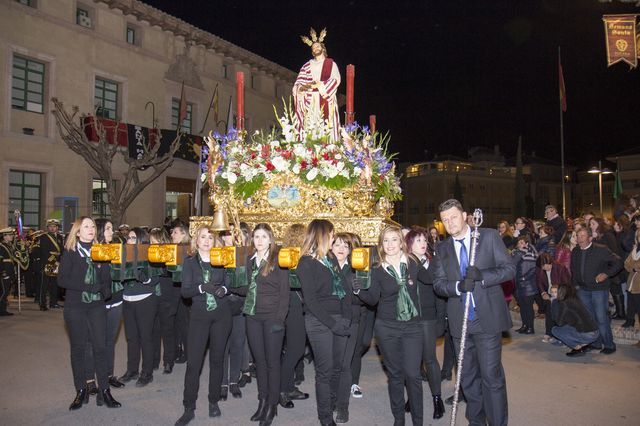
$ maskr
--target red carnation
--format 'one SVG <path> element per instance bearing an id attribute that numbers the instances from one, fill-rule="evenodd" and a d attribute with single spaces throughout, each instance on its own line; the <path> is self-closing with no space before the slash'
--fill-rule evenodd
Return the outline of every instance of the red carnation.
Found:
<path id="1" fill-rule="evenodd" d="M 267 161 L 266 164 L 266 169 L 269 171 L 273 171 L 275 168 L 271 162 L 269 161 Z"/>
<path id="2" fill-rule="evenodd" d="M 302 162 L 301 160 L 300 166 L 302 170 L 304 170 L 308 167 L 308 163 L 304 160 Z"/>

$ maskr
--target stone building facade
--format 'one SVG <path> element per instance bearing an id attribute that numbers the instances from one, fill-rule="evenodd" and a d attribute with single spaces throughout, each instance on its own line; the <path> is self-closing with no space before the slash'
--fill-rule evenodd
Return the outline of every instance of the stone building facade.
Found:
<path id="1" fill-rule="evenodd" d="M 191 134 L 202 135 L 211 130 L 226 131 L 224 123 L 214 123 L 212 110 L 205 125 L 205 120 L 216 84 L 219 91 L 219 120 L 226 120 L 231 98 L 235 107 L 235 77 L 237 70 L 245 73 L 245 126 L 248 131 L 277 125 L 272 106 L 290 94 L 296 73 L 137 0 L 0 0 L 0 100 L 0 225 L 12 224 L 14 208 L 22 210 L 25 225 L 42 228 L 47 217 L 60 217 L 66 231 L 74 219 L 81 215 L 103 216 L 109 213 L 104 201 L 104 185 L 91 168 L 60 139 L 53 114 L 51 98 L 56 96 L 69 109 L 78 105 L 80 112 L 97 114 L 126 123 L 153 127 L 152 107 L 144 107 L 152 101 L 158 128 L 174 130 L 177 125 L 177 112 L 183 80 L 188 108 L 187 118 L 183 124 Z M 177 158 L 171 167 L 136 199 L 125 214 L 125 221 L 131 225 L 159 225 L 167 215 L 184 217 L 191 215 L 198 165 Z M 123 161 L 116 166 L 119 172 L 126 171 Z M 203 212 L 209 213 L 205 195 Z"/>

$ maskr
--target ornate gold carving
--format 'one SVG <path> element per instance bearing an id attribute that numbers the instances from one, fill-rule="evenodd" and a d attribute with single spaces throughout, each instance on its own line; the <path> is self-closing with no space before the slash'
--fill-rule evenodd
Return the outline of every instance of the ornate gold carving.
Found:
<path id="1" fill-rule="evenodd" d="M 114 264 L 121 264 L 123 255 L 122 254 L 122 246 L 124 245 L 117 243 L 119 244 L 93 244 L 91 250 L 91 256 L 93 261 L 102 262 L 110 262 Z"/>
<path id="2" fill-rule="evenodd" d="M 359 248 L 354 248 L 352 252 L 351 265 L 353 269 L 362 271 L 367 272 L 369 271 L 370 261 L 370 255 L 369 248 L 363 247 L 357 247 Z"/>
<path id="3" fill-rule="evenodd" d="M 281 268 L 292 269 L 296 269 L 300 256 L 300 247 L 288 247 L 280 249 L 278 256 L 278 263 Z"/>
<path id="4" fill-rule="evenodd" d="M 168 266 L 175 266 L 181 263 L 181 259 L 179 260 L 178 248 L 178 244 L 150 244 L 148 251 L 148 258 L 149 262 L 154 263 L 160 263 L 164 264 Z"/>

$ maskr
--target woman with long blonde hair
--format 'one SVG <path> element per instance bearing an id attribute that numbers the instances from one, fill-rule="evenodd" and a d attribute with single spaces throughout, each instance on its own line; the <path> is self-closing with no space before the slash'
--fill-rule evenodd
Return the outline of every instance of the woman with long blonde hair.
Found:
<path id="1" fill-rule="evenodd" d="M 213 268 L 210 262 L 210 251 L 213 246 L 221 247 L 222 242 L 208 226 L 202 225 L 197 228 L 191 244 L 190 255 L 184 262 L 182 277 L 182 296 L 193 300 L 188 332 L 188 348 L 183 400 L 184 414 L 175 422 L 176 426 L 184 426 L 194 419 L 199 387 L 199 378 L 208 343 L 209 349 L 209 417 L 220 417 L 221 413 L 218 403 L 222 384 L 222 368 L 226 343 L 231 330 L 231 310 L 226 296 L 227 292 L 224 268 Z"/>
<path id="2" fill-rule="evenodd" d="M 109 264 L 95 264 L 91 258 L 91 248 L 96 239 L 96 225 L 92 218 L 83 215 L 74 222 L 65 243 L 58 274 L 58 286 L 67 289 L 64 316 L 70 342 L 72 371 L 77 394 L 69 409 L 76 410 L 88 403 L 89 395 L 85 378 L 85 353 L 87 342 L 91 342 L 98 385 L 97 406 L 105 404 L 112 408 L 121 407 L 120 403 L 113 398 L 110 391 L 106 349 L 106 311 L 104 301 L 111 297 L 111 278 Z"/>
<path id="3" fill-rule="evenodd" d="M 352 292 L 345 286 L 336 260 L 330 250 L 334 232 L 333 223 L 322 219 L 313 219 L 307 227 L 301 251 L 302 256 L 297 267 L 296 272 L 300 281 L 306 309 L 305 326 L 314 355 L 317 411 L 321 425 L 335 425 L 333 417 L 332 403 L 337 395 L 341 370 L 351 323 L 351 304 Z"/>
<path id="4" fill-rule="evenodd" d="M 375 325 L 375 332 L 382 354 L 388 377 L 388 390 L 391 409 L 396 424 L 404 424 L 405 413 L 404 388 L 406 384 L 412 421 L 414 425 L 423 425 L 423 400 L 422 379 L 420 370 L 423 348 L 423 332 L 420 323 L 420 303 L 418 285 L 418 276 L 421 266 L 407 250 L 405 239 L 400 228 L 396 226 L 388 226 L 380 234 L 377 248 L 379 256 L 379 260 L 371 272 L 371 284 L 369 289 L 362 289 L 360 281 L 354 281 L 354 292 L 361 300 L 370 305 L 377 305 L 377 315 Z"/>

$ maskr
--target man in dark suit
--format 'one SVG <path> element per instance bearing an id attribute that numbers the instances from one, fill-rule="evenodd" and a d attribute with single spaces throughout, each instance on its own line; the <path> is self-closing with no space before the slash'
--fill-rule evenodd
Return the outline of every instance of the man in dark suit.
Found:
<path id="1" fill-rule="evenodd" d="M 58 232 L 61 223 L 56 219 L 50 219 L 46 221 L 47 231 L 38 237 L 34 250 L 34 257 L 39 259 L 37 269 L 39 283 L 38 300 L 41 311 L 47 311 L 47 292 L 49 295 L 49 308 L 63 308 L 58 303 L 59 299 L 57 281 L 57 271 L 60 258 L 64 244 L 63 237 Z"/>
<path id="2" fill-rule="evenodd" d="M 467 403 L 466 417 L 471 425 L 484 425 L 488 422 L 492 426 L 506 425 L 508 420 L 507 395 L 505 377 L 501 361 L 502 332 L 511 329 L 512 323 L 500 284 L 515 277 L 515 267 L 507 255 L 507 250 L 497 231 L 480 227 L 474 267 L 469 265 L 471 250 L 471 229 L 467 223 L 467 216 L 458 200 L 451 199 L 442 203 L 439 208 L 441 219 L 450 237 L 437 247 L 433 262 L 434 286 L 436 293 L 449 298 L 447 305 L 449 328 L 459 355 L 465 298 L 467 293 L 472 293 L 472 303 L 470 304 L 461 383 Z"/>

